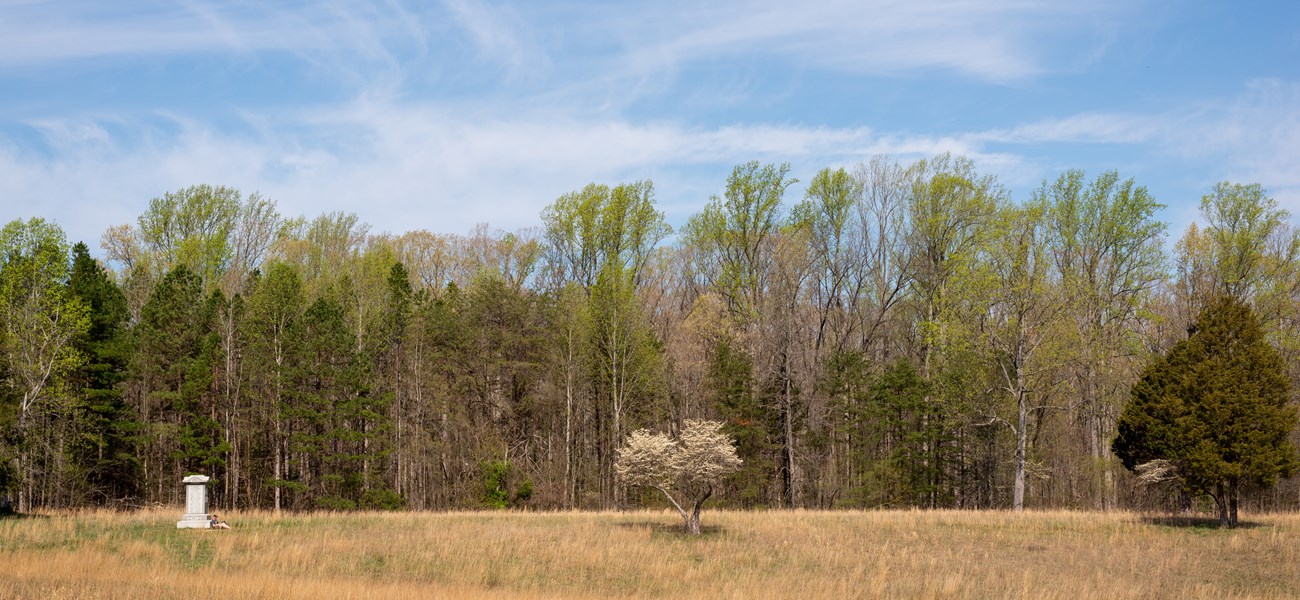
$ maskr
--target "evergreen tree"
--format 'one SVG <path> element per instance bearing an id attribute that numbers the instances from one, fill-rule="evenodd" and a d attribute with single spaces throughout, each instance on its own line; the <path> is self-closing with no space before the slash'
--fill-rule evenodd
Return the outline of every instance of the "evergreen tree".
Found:
<path id="1" fill-rule="evenodd" d="M 945 492 L 939 485 L 943 478 L 943 463 L 931 460 L 927 449 L 949 443 L 949 433 L 939 418 L 940 407 L 925 400 L 930 388 L 910 362 L 904 360 L 891 365 L 875 379 L 868 391 L 867 411 L 854 420 L 864 429 L 877 430 L 884 440 L 888 452 L 878 472 L 886 477 L 886 482 L 895 485 L 895 496 L 902 505 L 923 506 L 932 498 Z"/>
<path id="2" fill-rule="evenodd" d="M 729 340 L 720 340 L 716 345 L 709 362 L 709 386 L 715 408 L 725 419 L 723 431 L 735 440 L 736 450 L 743 463 L 728 479 L 741 504 L 746 507 L 761 506 L 768 500 L 767 493 L 775 467 L 774 453 L 778 446 L 774 442 L 776 426 L 774 415 L 765 410 L 761 401 L 754 392 L 753 359 Z"/>
<path id="3" fill-rule="evenodd" d="M 268 265 L 265 276 L 255 277 L 249 295 L 247 319 L 242 323 L 248 343 L 246 347 L 246 364 L 250 367 L 253 408 L 250 421 L 256 435 L 260 432 L 265 450 L 264 460 L 270 460 L 269 471 L 264 473 L 271 489 L 272 507 L 278 511 L 283 507 L 285 489 L 294 489 L 297 484 L 287 479 L 287 439 L 290 433 L 290 421 L 284 418 L 294 368 L 300 360 L 298 326 L 305 302 L 303 282 L 297 270 L 290 264 L 276 261 Z M 250 459 L 250 468 L 257 462 Z"/>
<path id="4" fill-rule="evenodd" d="M 213 326 L 218 309 L 228 303 L 220 290 L 215 290 L 201 307 L 196 324 L 199 328 L 198 344 L 184 361 L 184 381 L 181 385 L 175 407 L 179 416 L 178 445 L 174 455 L 180 457 L 183 471 L 208 474 L 219 480 L 224 476 L 230 445 L 223 437 L 221 423 L 217 420 L 215 374 L 222 361 L 221 338 Z"/>
<path id="5" fill-rule="evenodd" d="M 404 466 L 410 460 L 404 461 L 404 453 L 410 445 L 410 417 L 419 412 L 418 402 L 410 402 L 408 381 L 413 363 L 418 359 L 405 343 L 414 335 L 409 331 L 415 299 L 407 270 L 401 262 L 394 262 L 389 270 L 385 311 L 374 334 L 374 362 L 378 377 L 375 394 L 388 411 L 386 418 L 393 431 L 391 450 L 384 478 L 386 490 L 392 488 L 383 494 L 395 507 L 401 504 L 400 497 L 405 481 L 403 476 Z"/>
<path id="6" fill-rule="evenodd" d="M 160 490 L 176 488 L 168 484 L 188 472 L 200 472 L 220 478 L 226 452 L 215 420 L 213 390 L 213 372 L 219 359 L 219 342 L 212 326 L 215 305 L 225 301 L 218 295 L 204 302 L 200 278 L 186 267 L 177 267 L 160 280 L 141 312 L 141 320 L 135 331 L 136 349 L 131 370 L 133 379 L 140 391 L 138 410 L 149 430 L 143 453 L 151 479 L 147 484 Z M 171 499 L 165 494 L 157 500 Z"/>
<path id="7" fill-rule="evenodd" d="M 74 344 L 87 359 L 74 377 L 74 386 L 79 390 L 76 419 L 81 430 L 77 445 L 72 450 L 74 463 L 80 467 L 86 500 L 94 504 L 124 502 L 136 497 L 141 465 L 136 455 L 137 438 L 143 427 L 136 412 L 124 397 L 122 384 L 125 379 L 132 349 L 126 328 L 128 314 L 126 297 L 99 263 L 90 257 L 88 247 L 80 242 L 73 247 L 73 265 L 68 287 L 71 295 L 81 300 L 90 310 L 89 329 Z"/>
<path id="8" fill-rule="evenodd" d="M 291 367 L 293 380 L 282 416 L 291 422 L 289 444 L 291 470 L 286 478 L 301 483 L 315 505 L 335 509 L 348 509 L 357 507 L 348 488 L 358 484 L 348 455 L 347 432 L 341 408 L 356 391 L 357 382 L 353 380 L 354 339 L 345 322 L 344 309 L 331 293 L 309 305 L 295 331 L 301 354 Z M 296 502 L 300 509 L 308 506 Z"/>
<path id="9" fill-rule="evenodd" d="M 389 447 L 386 441 L 390 429 L 385 398 L 374 392 L 371 359 L 356 348 L 356 339 L 347 324 L 345 310 L 332 291 L 328 290 L 309 307 L 295 326 L 297 341 L 293 344 L 302 353 L 291 369 L 291 384 L 283 416 L 290 420 L 289 454 L 296 456 L 297 471 L 289 470 L 287 478 L 302 485 L 288 487 L 308 492 L 297 507 L 313 506 L 328 509 L 392 508 L 402 503 L 383 482 L 382 474 Z"/>
<path id="10" fill-rule="evenodd" d="M 1172 472 L 1191 493 L 1209 493 L 1216 501 L 1221 526 L 1236 527 L 1239 494 L 1245 488 L 1271 485 L 1280 477 L 1289 476 L 1300 463 L 1288 438 L 1297 421 L 1296 407 L 1289 402 L 1290 383 L 1278 352 L 1265 341 L 1263 332 L 1251 308 L 1230 296 L 1222 296 L 1210 304 L 1195 321 L 1189 338 L 1174 345 L 1169 352 L 1149 365 L 1133 389 L 1131 399 L 1121 415 L 1113 449 L 1128 469 L 1149 475 L 1156 470 Z"/>

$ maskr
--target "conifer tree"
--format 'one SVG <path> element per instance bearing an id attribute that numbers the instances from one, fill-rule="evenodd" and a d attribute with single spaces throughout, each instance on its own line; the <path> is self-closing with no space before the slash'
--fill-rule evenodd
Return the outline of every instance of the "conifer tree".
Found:
<path id="1" fill-rule="evenodd" d="M 135 496 L 141 466 L 136 454 L 136 439 L 143 426 L 135 411 L 125 399 L 120 384 L 124 381 L 132 349 L 126 331 L 128 314 L 126 297 L 108 275 L 105 269 L 90 256 L 88 246 L 79 242 L 73 247 L 73 265 L 68 287 L 71 296 L 78 298 L 89 310 L 89 328 L 74 344 L 87 359 L 74 376 L 74 386 L 79 389 L 76 419 L 82 430 L 72 456 L 82 473 L 83 492 L 93 504 L 127 501 Z"/>
<path id="2" fill-rule="evenodd" d="M 152 486 L 172 481 L 187 472 L 198 472 L 220 477 L 224 476 L 226 447 L 219 434 L 220 428 L 213 415 L 213 371 L 219 359 L 219 344 L 211 325 L 216 305 L 225 301 L 218 293 L 204 301 L 200 277 L 185 267 L 177 267 L 160 280 L 141 312 L 141 320 L 135 330 L 135 353 L 133 357 L 132 376 L 140 392 L 138 411 L 150 430 L 142 454 L 151 477 L 147 484 Z"/>
<path id="3" fill-rule="evenodd" d="M 1210 494 L 1216 502 L 1221 526 L 1234 528 L 1238 523 L 1238 500 L 1243 489 L 1273 485 L 1279 477 L 1289 476 L 1300 464 L 1288 437 L 1297 422 L 1296 407 L 1288 401 L 1290 384 L 1278 352 L 1265 341 L 1263 332 L 1251 308 L 1229 296 L 1222 296 L 1210 304 L 1195 321 L 1189 338 L 1174 345 L 1166 356 L 1159 358 L 1146 368 L 1119 420 L 1118 433 L 1112 448 L 1127 468 L 1144 475 L 1163 470 L 1181 481 L 1189 492 Z"/>

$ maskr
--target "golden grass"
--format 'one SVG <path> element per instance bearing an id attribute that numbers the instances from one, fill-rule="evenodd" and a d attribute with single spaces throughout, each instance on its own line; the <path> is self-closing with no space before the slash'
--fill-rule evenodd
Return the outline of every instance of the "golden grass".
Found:
<path id="1" fill-rule="evenodd" d="M 224 512 L 234 531 L 174 530 L 179 509 L 126 514 L 103 512 L 58 513 L 0 521 L 0 597 L 63 598 L 151 598 L 187 595 L 198 598 L 679 598 L 1032 598 L 1081 600 L 1095 598 L 1300 598 L 1300 515 L 1269 515 L 1252 518 L 1253 526 L 1230 531 L 1174 524 L 1125 513 L 905 511 L 875 512 L 706 512 L 703 537 L 679 534 L 680 519 L 666 512 L 594 513 L 389 513 L 283 515 Z"/>

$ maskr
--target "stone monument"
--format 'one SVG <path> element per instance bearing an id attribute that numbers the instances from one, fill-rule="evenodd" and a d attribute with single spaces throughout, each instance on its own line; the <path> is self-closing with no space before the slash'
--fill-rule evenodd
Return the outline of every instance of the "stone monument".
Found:
<path id="1" fill-rule="evenodd" d="M 181 520 L 177 522 L 177 528 L 211 528 L 207 510 L 206 486 L 210 478 L 203 475 L 192 475 L 184 478 L 183 482 L 186 487 L 186 511 Z"/>

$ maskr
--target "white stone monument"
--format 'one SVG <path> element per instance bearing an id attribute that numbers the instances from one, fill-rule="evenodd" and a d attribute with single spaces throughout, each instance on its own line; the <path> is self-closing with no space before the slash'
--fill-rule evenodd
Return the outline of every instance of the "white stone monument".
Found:
<path id="1" fill-rule="evenodd" d="M 210 478 L 203 475 L 192 475 L 184 478 L 183 482 L 186 487 L 186 511 L 181 520 L 177 522 L 177 528 L 211 528 L 207 510 L 206 486 Z"/>

